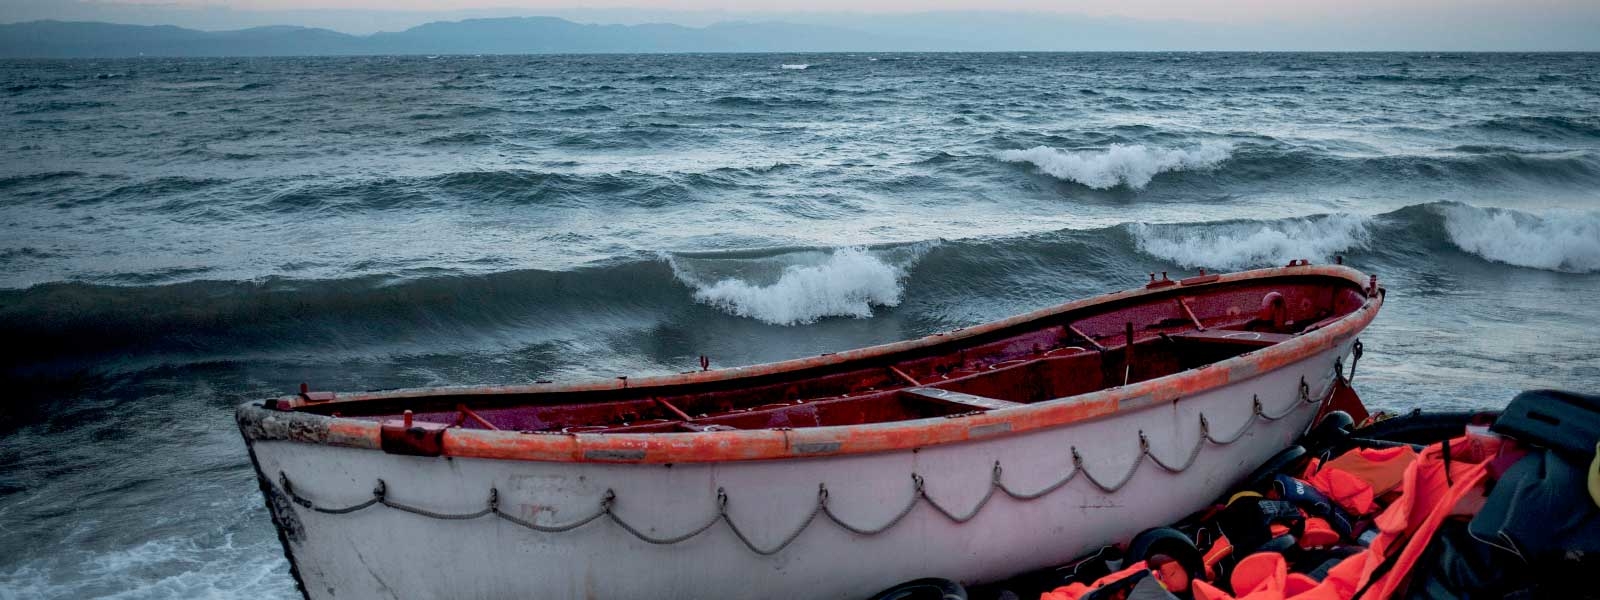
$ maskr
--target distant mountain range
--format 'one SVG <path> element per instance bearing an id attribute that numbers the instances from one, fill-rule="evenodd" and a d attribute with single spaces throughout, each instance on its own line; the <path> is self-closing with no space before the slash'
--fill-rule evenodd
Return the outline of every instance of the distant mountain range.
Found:
<path id="1" fill-rule="evenodd" d="M 359 36 L 324 29 L 290 26 L 269 26 L 230 31 L 202 31 L 171 26 L 148 26 L 85 22 L 39 21 L 0 25 L 0 58 L 64 58 L 155 56 L 272 56 L 327 55 L 734 52 L 878 51 L 950 48 L 951 43 L 907 35 L 871 34 L 838 27 L 767 22 L 728 22 L 698 28 L 669 24 L 615 25 L 582 24 L 554 17 L 515 17 L 428 23 L 402 31 Z"/>
<path id="2" fill-rule="evenodd" d="M 1363 23 L 1234 23 L 1139 19 L 1034 12 L 954 11 L 890 14 L 791 14 L 782 21 L 756 19 L 724 21 L 702 26 L 657 23 L 587 24 L 550 16 L 520 16 L 434 21 L 399 31 L 356 35 L 320 28 L 281 25 L 222 31 L 190 29 L 169 25 L 130 25 L 88 21 L 40 20 L 0 25 L 0 58 L 132 57 L 137 56 L 255 56 L 453 54 L 951 51 L 1381 50 L 1600 50 L 1600 8 L 1554 24 L 1533 17 L 1469 21 L 1447 14 L 1400 15 Z M 16 3 L 36 0 L 0 0 L 0 11 Z M 101 7 L 156 6 L 152 5 L 93 4 Z"/>

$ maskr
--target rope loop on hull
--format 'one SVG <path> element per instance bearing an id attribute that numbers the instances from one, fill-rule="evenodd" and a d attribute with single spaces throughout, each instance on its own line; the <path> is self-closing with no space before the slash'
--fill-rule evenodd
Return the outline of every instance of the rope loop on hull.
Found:
<path id="1" fill-rule="evenodd" d="M 542 533 L 560 533 L 575 530 L 604 517 L 635 538 L 652 545 L 674 545 L 697 537 L 723 521 L 738 540 L 752 552 L 764 556 L 777 554 L 793 543 L 821 516 L 850 533 L 862 536 L 873 536 L 887 532 L 909 516 L 919 503 L 925 503 L 951 522 L 960 524 L 972 521 L 995 496 L 997 491 L 1017 501 L 1027 502 L 1042 498 L 1064 487 L 1081 474 L 1095 489 L 1107 494 L 1115 493 L 1132 481 L 1146 458 L 1168 473 L 1181 473 L 1192 467 L 1206 444 L 1224 446 L 1240 440 L 1259 422 L 1275 422 L 1288 417 L 1307 406 L 1323 401 L 1311 397 L 1308 383 L 1301 377 L 1298 398 L 1277 414 L 1268 414 L 1258 396 L 1252 398 L 1251 413 L 1236 432 L 1224 438 L 1213 437 L 1207 415 L 1199 414 L 1199 434 L 1184 460 L 1173 463 L 1154 454 L 1147 433 L 1138 431 L 1138 451 L 1134 460 L 1121 475 L 1113 480 L 1094 475 L 1087 469 L 1082 455 L 1076 445 L 1069 448 L 1073 468 L 1056 481 L 1032 492 L 1017 491 L 1003 481 L 1003 467 L 999 460 L 994 463 L 991 479 L 984 494 L 971 509 L 961 514 L 929 495 L 923 475 L 911 473 L 912 488 L 905 506 L 886 522 L 876 528 L 849 523 L 832 510 L 829 491 L 825 484 L 819 484 L 815 504 L 808 515 L 789 533 L 771 547 L 761 547 L 733 520 L 728 511 L 730 497 L 725 489 L 718 487 L 715 513 L 702 524 L 680 534 L 665 537 L 655 536 L 624 518 L 616 509 L 617 495 L 614 490 L 607 489 L 594 512 L 565 524 L 545 525 L 501 511 L 498 489 L 490 488 L 485 508 L 473 512 L 451 513 L 435 511 L 390 499 L 386 483 L 380 478 L 369 499 L 343 507 L 322 506 L 299 494 L 285 473 L 279 472 L 278 482 L 262 481 L 270 493 L 281 494 L 294 504 L 318 513 L 332 515 L 350 514 L 378 505 L 422 517 L 441 520 L 472 520 L 492 515 L 508 523 Z"/>

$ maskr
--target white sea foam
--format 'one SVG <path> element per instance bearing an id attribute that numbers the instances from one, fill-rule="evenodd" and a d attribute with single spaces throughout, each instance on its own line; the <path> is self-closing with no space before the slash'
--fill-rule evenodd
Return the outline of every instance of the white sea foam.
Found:
<path id="1" fill-rule="evenodd" d="M 1369 218 L 1357 215 L 1336 214 L 1265 222 L 1228 222 L 1160 225 L 1134 224 L 1129 228 L 1140 251 L 1184 266 L 1234 269 L 1285 264 L 1294 259 L 1328 260 L 1333 254 L 1366 247 L 1370 241 Z"/>
<path id="2" fill-rule="evenodd" d="M 1439 207 L 1444 217 L 1444 226 L 1452 242 L 1461 249 L 1492 261 L 1518 266 L 1557 271 L 1587 273 L 1600 272 L 1600 212 L 1554 212 L 1543 215 L 1535 215 L 1512 210 L 1452 204 Z"/>
<path id="3" fill-rule="evenodd" d="M 231 535 L 204 543 L 180 537 L 155 539 L 130 547 L 97 552 L 73 552 L 33 560 L 10 572 L 0 571 L 0 598 L 71 598 L 94 597 L 134 600 L 166 598 L 286 598 L 298 595 L 287 573 L 288 567 L 274 538 L 263 538 L 263 543 L 243 547 L 235 546 Z"/>
<path id="4" fill-rule="evenodd" d="M 787 70 L 804 70 L 812 66 L 808 64 L 782 64 L 780 68 Z"/>
<path id="5" fill-rule="evenodd" d="M 1231 157 L 1232 145 L 1224 143 L 1207 142 L 1190 148 L 1153 148 L 1142 145 L 1113 144 L 1105 150 L 1091 151 L 1066 151 L 1043 146 L 1022 150 L 1010 150 L 999 152 L 997 158 L 1009 162 L 1025 162 L 1033 164 L 1046 174 L 1097 189 L 1108 189 L 1121 185 L 1142 190 L 1158 173 L 1189 170 L 1212 170 Z"/>
<path id="6" fill-rule="evenodd" d="M 841 248 L 806 264 L 790 264 L 781 268 L 771 281 L 753 283 L 741 277 L 726 277 L 707 282 L 675 260 L 671 262 L 677 279 L 695 288 L 696 300 L 733 314 L 779 325 L 791 325 L 811 323 L 828 316 L 871 317 L 876 306 L 897 306 L 901 301 L 907 270 L 922 253 L 918 249 L 897 262 L 861 248 Z"/>

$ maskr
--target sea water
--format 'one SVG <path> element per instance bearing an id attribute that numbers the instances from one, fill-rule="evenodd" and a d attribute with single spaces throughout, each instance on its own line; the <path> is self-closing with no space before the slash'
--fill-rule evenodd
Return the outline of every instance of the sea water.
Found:
<path id="1" fill-rule="evenodd" d="M 1369 404 L 1386 409 L 1499 407 L 1520 389 L 1551 386 L 1596 392 L 1600 368 L 1600 59 L 1592 54 L 1047 54 L 1031 53 L 75 60 L 0 62 L 0 579 L 2 598 L 293 597 L 296 593 L 231 416 L 236 403 L 292 392 L 302 381 L 321 391 L 567 380 L 690 371 L 705 354 L 717 368 L 785 359 L 926 335 L 1144 283 L 1149 273 L 1239 269 L 1336 259 L 1378 275 L 1389 302 L 1367 333 L 1354 384 Z"/>

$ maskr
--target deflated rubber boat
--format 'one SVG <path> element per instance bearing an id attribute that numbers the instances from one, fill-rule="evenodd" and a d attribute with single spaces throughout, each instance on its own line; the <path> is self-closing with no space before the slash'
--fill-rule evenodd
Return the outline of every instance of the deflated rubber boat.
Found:
<path id="1" fill-rule="evenodd" d="M 236 415 L 295 577 L 310 598 L 628 598 L 862 598 L 895 583 L 933 575 L 978 584 L 1055 564 L 1200 509 L 1296 438 L 1344 389 L 1341 364 L 1384 301 L 1376 280 L 1348 267 L 1295 262 L 1286 267 L 1172 280 L 1152 276 L 1150 285 L 919 339 L 764 365 L 691 372 L 680 375 L 573 384 L 405 390 L 347 394 L 313 392 L 241 405 Z"/>

